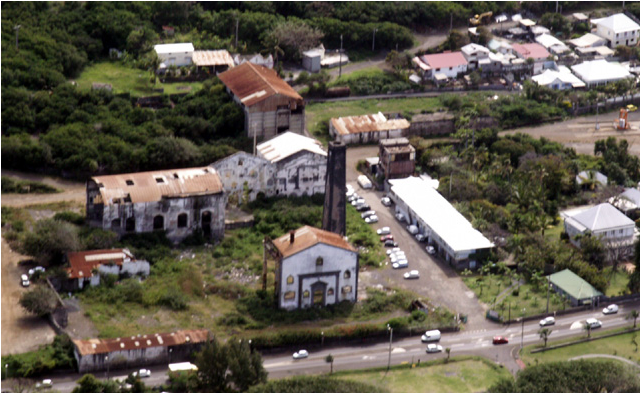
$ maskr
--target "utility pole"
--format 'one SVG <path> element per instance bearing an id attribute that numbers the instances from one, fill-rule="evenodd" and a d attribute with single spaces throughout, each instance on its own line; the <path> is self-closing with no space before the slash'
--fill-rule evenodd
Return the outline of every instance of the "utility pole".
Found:
<path id="1" fill-rule="evenodd" d="M 449 34 L 451 33 L 453 26 L 452 28 L 453 20 L 453 15 L 451 12 L 450 17 L 450 27 Z"/>
<path id="2" fill-rule="evenodd" d="M 596 100 L 596 124 L 595 128 L 597 132 L 600 128 L 599 121 L 598 122 L 599 107 L 599 103 L 597 99 Z"/>
<path id="3" fill-rule="evenodd" d="M 547 278 L 548 278 L 547 289 L 547 303 L 546 312 L 548 315 L 549 311 L 549 305 L 550 289 L 549 290 L 550 284 L 550 275 L 548 275 Z"/>
<path id="4" fill-rule="evenodd" d="M 341 33 L 340 38 L 340 42 L 341 40 L 340 46 L 339 63 L 339 78 L 341 77 L 342 63 L 342 58 L 341 58 L 343 47 L 343 36 Z"/>
<path id="5" fill-rule="evenodd" d="M 239 23 L 239 19 L 240 18 L 236 17 L 235 38 L 235 47 L 236 51 L 238 47 L 238 35 Z"/>
<path id="6" fill-rule="evenodd" d="M 522 313 L 522 325 L 521 342 L 521 350 L 523 349 L 523 345 L 524 331 L 524 315 L 525 317 L 526 308 L 523 308 Z"/>
<path id="7" fill-rule="evenodd" d="M 555 13 L 559 13 L 558 12 L 559 3 L 558 0 L 556 0 L 556 9 Z"/>
<path id="8" fill-rule="evenodd" d="M 373 33 L 372 50 L 373 53 L 375 50 L 375 35 L 378 29 L 376 28 L 374 28 Z"/>
<path id="9" fill-rule="evenodd" d="M 15 37 L 16 43 L 16 51 L 20 50 L 19 49 L 19 30 L 21 27 L 21 25 L 15 25 L 14 27 L 16 38 Z"/>
<path id="10" fill-rule="evenodd" d="M 388 325 L 387 323 L 387 327 L 390 332 L 389 350 L 388 359 L 388 363 L 387 372 L 388 372 L 390 368 L 391 352 L 392 340 L 393 332 L 393 328 Z"/>

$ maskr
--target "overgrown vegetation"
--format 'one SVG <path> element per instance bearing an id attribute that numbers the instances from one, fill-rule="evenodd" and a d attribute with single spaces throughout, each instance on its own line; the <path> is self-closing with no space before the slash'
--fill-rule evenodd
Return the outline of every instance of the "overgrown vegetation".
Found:
<path id="1" fill-rule="evenodd" d="M 13 355 L 2 356 L 2 373 L 3 379 L 7 378 L 7 371 L 10 378 L 27 377 L 32 377 L 58 369 L 75 369 L 74 346 L 69 337 L 65 335 L 56 335 L 52 344 L 42 346 L 36 351 Z"/>
<path id="2" fill-rule="evenodd" d="M 384 389 L 360 382 L 339 380 L 323 376 L 303 376 L 286 379 L 272 380 L 265 384 L 256 386 L 247 391 L 250 393 L 289 393 L 312 392 L 354 393 L 386 393 L 389 391 Z"/>
<path id="3" fill-rule="evenodd" d="M 31 193 L 40 194 L 53 193 L 57 193 L 61 191 L 56 188 L 40 182 L 35 181 L 21 180 L 10 178 L 11 177 L 1 176 L 1 193 L 17 193 L 22 194 Z"/>

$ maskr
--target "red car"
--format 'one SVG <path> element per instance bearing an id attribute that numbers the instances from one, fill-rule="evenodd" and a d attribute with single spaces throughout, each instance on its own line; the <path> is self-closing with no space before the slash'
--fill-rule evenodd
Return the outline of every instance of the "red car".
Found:
<path id="1" fill-rule="evenodd" d="M 388 235 L 382 236 L 380 237 L 380 241 L 383 242 L 387 241 L 388 240 L 389 240 L 393 241 L 394 239 L 393 235 L 389 234 Z"/>
<path id="2" fill-rule="evenodd" d="M 506 344 L 508 343 L 508 339 L 506 337 L 500 336 L 497 336 L 493 337 L 493 344 Z"/>

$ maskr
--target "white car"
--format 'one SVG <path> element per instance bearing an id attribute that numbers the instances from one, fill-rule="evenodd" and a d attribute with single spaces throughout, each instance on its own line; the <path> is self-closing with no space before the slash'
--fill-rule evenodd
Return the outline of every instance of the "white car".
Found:
<path id="1" fill-rule="evenodd" d="M 365 219 L 366 218 L 373 215 L 376 215 L 376 212 L 372 210 L 369 210 L 362 213 L 361 214 L 361 218 Z"/>
<path id="2" fill-rule="evenodd" d="M 353 206 L 362 205 L 366 203 L 364 199 L 363 198 L 360 198 L 353 200 L 351 203 Z"/>
<path id="3" fill-rule="evenodd" d="M 53 384 L 52 380 L 50 379 L 45 379 L 40 382 L 36 383 L 35 388 L 37 389 L 52 388 Z"/>
<path id="4" fill-rule="evenodd" d="M 428 246 L 424 249 L 426 249 L 427 253 L 431 255 L 435 254 L 435 248 L 432 246 Z"/>
<path id="5" fill-rule="evenodd" d="M 366 218 L 365 219 L 365 223 L 371 224 L 373 223 L 377 223 L 378 221 L 379 220 L 377 215 L 372 215 Z"/>
<path id="6" fill-rule="evenodd" d="M 395 216 L 396 219 L 401 222 L 404 222 L 405 218 L 403 214 L 401 213 L 397 213 Z"/>
<path id="7" fill-rule="evenodd" d="M 393 263 L 397 262 L 401 260 L 407 260 L 407 258 L 405 254 L 403 253 L 398 253 L 396 254 L 391 254 L 390 257 L 390 261 Z"/>
<path id="8" fill-rule="evenodd" d="M 22 287 L 28 287 L 30 286 L 30 282 L 28 277 L 26 274 L 22 274 L 20 278 L 21 279 L 21 283 Z"/>
<path id="9" fill-rule="evenodd" d="M 555 325 L 555 318 L 550 316 L 543 319 L 539 322 L 539 325 L 542 326 Z"/>
<path id="10" fill-rule="evenodd" d="M 413 225 L 408 225 L 406 228 L 410 234 L 414 235 L 418 234 L 419 230 L 417 226 Z"/>
<path id="11" fill-rule="evenodd" d="M 391 231 L 389 227 L 384 227 L 379 229 L 375 232 L 379 235 L 386 235 L 391 233 Z"/>
<path id="12" fill-rule="evenodd" d="M 402 251 L 400 248 L 397 247 L 387 250 L 387 255 L 392 255 L 390 254 L 396 253 Z"/>
<path id="13" fill-rule="evenodd" d="M 618 312 L 619 308 L 617 305 L 613 304 L 611 304 L 604 308 L 602 312 L 604 313 L 602 314 L 613 314 Z"/>
<path id="14" fill-rule="evenodd" d="M 441 345 L 435 344 L 428 344 L 427 346 L 426 353 L 438 353 L 443 351 L 443 347 Z"/>
<path id="15" fill-rule="evenodd" d="M 293 355 L 293 359 L 296 360 L 306 358 L 310 355 L 309 354 L 307 350 L 299 350 L 299 351 L 294 353 Z"/>
<path id="16" fill-rule="evenodd" d="M 135 377 L 146 378 L 151 376 L 151 371 L 147 369 L 139 369 L 141 370 L 132 373 L 133 377 Z"/>
<path id="17" fill-rule="evenodd" d="M 385 206 L 390 206 L 391 204 L 391 199 L 387 197 L 383 197 L 381 200 L 381 203 Z"/>
<path id="18" fill-rule="evenodd" d="M 588 325 L 592 328 L 590 329 L 598 328 L 602 327 L 602 322 L 594 318 L 590 318 L 585 321 L 587 325 Z"/>
<path id="19" fill-rule="evenodd" d="M 415 235 L 416 240 L 419 242 L 424 242 L 426 240 L 426 236 L 423 234 L 418 233 L 418 234 Z"/>
<path id="20" fill-rule="evenodd" d="M 397 269 L 406 268 L 408 267 L 408 262 L 405 258 L 404 260 L 400 260 L 392 264 L 393 269 Z M 405 277 L 406 279 L 406 275 L 405 273 Z"/>
<path id="21" fill-rule="evenodd" d="M 411 271 L 404 274 L 404 278 L 407 279 L 418 279 L 419 277 L 419 271 L 417 270 L 411 270 Z"/>
<path id="22" fill-rule="evenodd" d="M 44 267 L 40 266 L 36 266 L 35 268 L 31 269 L 28 270 L 28 273 L 29 277 L 33 276 L 36 272 L 43 273 L 47 270 Z"/>

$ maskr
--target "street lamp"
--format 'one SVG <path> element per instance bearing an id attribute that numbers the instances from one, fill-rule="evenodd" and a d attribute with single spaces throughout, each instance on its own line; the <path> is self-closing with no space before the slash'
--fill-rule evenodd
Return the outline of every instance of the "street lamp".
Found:
<path id="1" fill-rule="evenodd" d="M 15 25 L 14 28 L 16 36 L 16 50 L 19 50 L 18 40 L 19 30 L 21 27 L 21 25 L 17 24 L 19 25 Z"/>
<path id="2" fill-rule="evenodd" d="M 6 379 L 9 379 L 9 373 L 8 369 L 9 365 L 7 362 L 5 365 L 5 371 L 6 369 L 5 373 Z"/>
<path id="3" fill-rule="evenodd" d="M 108 356 L 109 355 L 105 356 L 105 362 L 107 366 L 106 373 L 106 378 L 108 381 L 109 377 L 108 378 L 109 371 L 109 367 L 110 363 L 108 362 L 109 358 Z"/>
<path id="4" fill-rule="evenodd" d="M 376 28 L 374 28 L 373 33 L 372 50 L 373 53 L 375 50 L 375 38 L 376 32 L 379 30 Z"/>
<path id="5" fill-rule="evenodd" d="M 324 331 L 321 331 L 321 344 L 323 347 L 324 343 Z"/>
<path id="6" fill-rule="evenodd" d="M 342 58 L 343 42 L 343 36 L 341 33 L 340 38 L 341 41 L 340 46 L 339 63 L 339 78 L 341 77 L 342 63 Z"/>
<path id="7" fill-rule="evenodd" d="M 390 368 L 391 352 L 392 341 L 393 333 L 393 328 L 388 324 L 387 323 L 387 328 L 390 333 L 389 350 L 388 359 L 388 363 L 387 372 L 388 372 Z"/>

